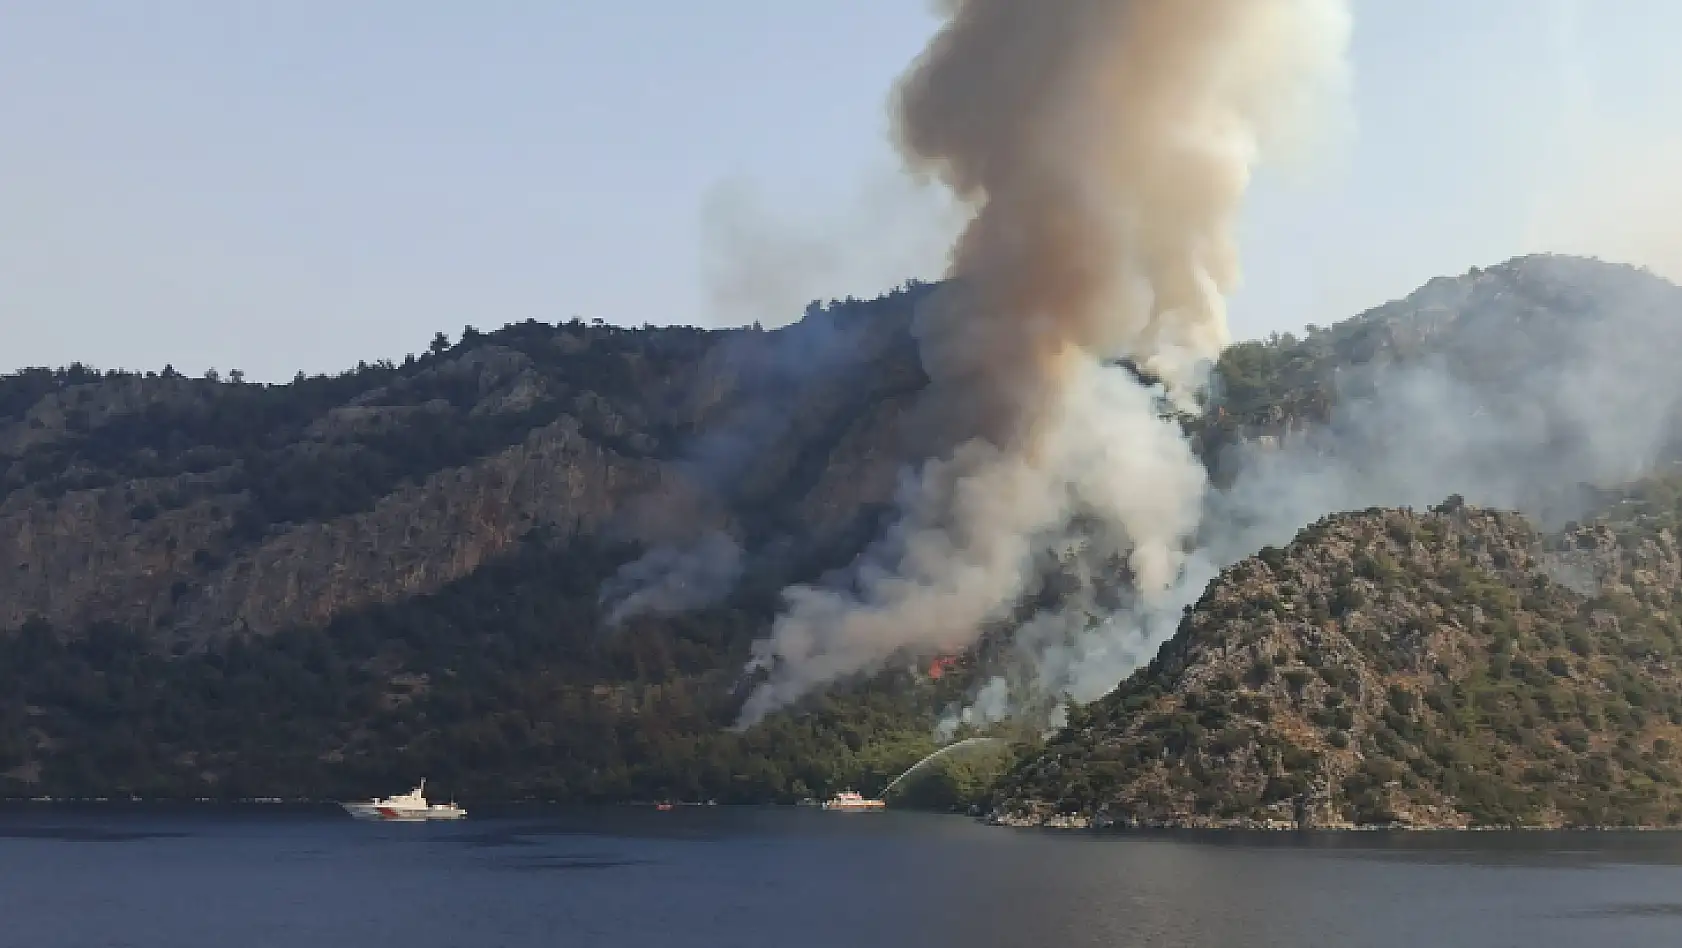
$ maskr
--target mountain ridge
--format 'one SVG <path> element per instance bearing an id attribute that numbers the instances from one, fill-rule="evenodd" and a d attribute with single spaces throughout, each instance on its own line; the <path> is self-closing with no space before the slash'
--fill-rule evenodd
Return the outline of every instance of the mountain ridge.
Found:
<path id="1" fill-rule="evenodd" d="M 164 373 L 107 375 L 79 366 L 0 378 L 0 611 L 0 794 L 29 796 L 117 788 L 177 796 L 366 793 L 422 769 L 465 793 L 565 799 L 688 798 L 785 801 L 851 784 L 869 790 L 933 747 L 934 722 L 982 682 L 986 656 L 966 656 L 937 676 L 909 661 L 839 687 L 745 735 L 729 733 L 750 645 L 776 614 L 780 589 L 842 569 L 883 525 L 903 468 L 941 445 L 918 403 L 925 379 L 911 329 L 923 285 L 873 301 L 814 306 L 802 321 L 781 330 L 630 329 L 530 322 L 438 340 L 424 355 L 275 386 Z M 1628 268 L 1568 258 L 1523 258 L 1441 282 L 1332 328 L 1229 348 L 1205 412 L 1181 419 L 1217 483 L 1245 488 L 1260 459 L 1319 458 L 1369 450 L 1346 414 L 1399 367 L 1431 366 L 1518 422 L 1529 404 L 1519 352 L 1560 354 L 1649 294 L 1669 305 L 1682 291 Z M 711 534 L 738 546 L 742 565 L 678 610 L 635 613 L 607 631 L 603 585 L 651 550 L 687 554 Z M 1586 425 L 1551 402 L 1569 434 Z M 1595 471 L 1562 466 L 1557 482 Z"/>

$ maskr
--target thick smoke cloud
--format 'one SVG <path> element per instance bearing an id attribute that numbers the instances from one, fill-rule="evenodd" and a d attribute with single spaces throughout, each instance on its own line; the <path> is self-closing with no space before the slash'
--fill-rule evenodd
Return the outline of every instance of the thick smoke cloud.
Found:
<path id="1" fill-rule="evenodd" d="M 767 674 L 743 708 L 744 725 L 842 676 L 874 668 L 902 649 L 932 651 L 968 645 L 1033 586 L 1035 563 L 1066 542 L 1077 516 L 1094 547 L 1124 557 L 1144 601 L 1172 591 L 1200 513 L 1204 473 L 1177 427 L 1163 417 L 1163 401 L 1189 407 L 1207 366 L 1228 340 L 1223 299 L 1239 280 L 1234 224 L 1253 169 L 1264 152 L 1302 129 L 1301 117 L 1340 83 L 1351 22 L 1344 0 L 948 0 L 948 21 L 897 91 L 896 114 L 900 146 L 912 169 L 939 177 L 974 214 L 952 250 L 951 283 L 920 312 L 915 330 L 931 384 L 929 412 L 954 450 L 927 463 L 902 491 L 899 524 L 859 560 L 846 588 L 797 587 L 752 665 Z M 1149 391 L 1111 361 L 1128 358 L 1166 385 Z"/>
<path id="2" fill-rule="evenodd" d="M 1331 423 L 1245 442 L 1227 462 L 1239 472 L 1228 489 L 1208 494 L 1197 543 L 1169 594 L 1116 609 L 1093 601 L 1094 584 L 1077 576 L 1077 594 L 1057 612 L 1042 615 L 1015 632 L 1005 673 L 982 689 L 968 708 L 955 709 L 942 726 L 949 732 L 961 724 L 984 725 L 1013 713 L 1048 710 L 1066 697 L 1083 702 L 1101 697 L 1154 655 L 1219 570 L 1269 545 L 1284 545 L 1304 526 L 1330 513 L 1379 506 L 1426 506 L 1458 493 L 1474 504 L 1524 511 L 1544 527 L 1557 527 L 1591 509 L 1597 489 L 1615 487 L 1677 461 L 1682 405 L 1682 289 L 1632 269 L 1573 258 L 1533 257 L 1487 271 L 1481 277 L 1421 290 L 1392 314 L 1405 330 L 1437 333 L 1432 356 L 1358 366 L 1344 373 Z M 1386 326 L 1382 310 L 1339 331 L 1348 346 L 1359 333 Z"/>

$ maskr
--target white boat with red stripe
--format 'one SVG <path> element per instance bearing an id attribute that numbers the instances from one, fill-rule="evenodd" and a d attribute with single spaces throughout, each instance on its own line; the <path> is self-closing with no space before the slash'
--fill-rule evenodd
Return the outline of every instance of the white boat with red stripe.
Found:
<path id="1" fill-rule="evenodd" d="M 886 805 L 885 801 L 880 799 L 869 799 L 854 791 L 845 789 L 823 804 L 823 809 L 827 810 L 848 811 L 866 811 L 883 809 Z"/>
<path id="2" fill-rule="evenodd" d="M 466 817 L 466 810 L 452 802 L 445 804 L 429 804 L 424 796 L 425 780 L 421 779 L 420 785 L 405 794 L 361 802 L 350 802 L 340 804 L 351 816 L 361 820 L 377 821 L 418 822 L 433 820 L 458 820 Z"/>

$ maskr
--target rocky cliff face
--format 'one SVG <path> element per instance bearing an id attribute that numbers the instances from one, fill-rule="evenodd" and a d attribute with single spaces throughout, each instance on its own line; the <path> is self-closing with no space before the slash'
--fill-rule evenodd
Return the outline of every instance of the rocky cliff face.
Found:
<path id="1" fill-rule="evenodd" d="M 397 365 L 364 366 L 348 374 L 273 387 L 163 375 L 101 375 L 81 369 L 11 379 L 16 414 L 0 420 L 0 629 L 15 628 L 33 616 L 68 630 L 106 621 L 190 640 L 324 623 L 345 610 L 423 595 L 471 573 L 539 527 L 559 537 L 623 527 L 628 539 L 665 540 L 692 527 L 675 508 L 652 536 L 620 522 L 629 506 L 696 480 L 728 522 L 774 519 L 775 529 L 814 542 L 845 528 L 863 508 L 889 500 L 903 455 L 896 421 L 923 380 L 905 330 L 914 294 L 904 293 L 870 304 L 843 305 L 781 332 L 626 331 L 601 327 L 520 325 Z"/>
<path id="2" fill-rule="evenodd" d="M 871 302 L 835 304 L 779 331 L 624 330 L 603 326 L 520 324 L 490 334 L 474 333 L 419 357 L 276 386 L 153 374 L 30 370 L 0 382 L 0 630 L 38 616 L 65 630 L 105 621 L 198 641 L 243 629 L 261 631 L 322 622 L 348 609 L 425 594 L 474 571 L 536 527 L 648 543 L 681 542 L 702 526 L 722 526 L 747 548 L 842 547 L 891 499 L 904 464 L 940 449 L 937 433 L 918 426 L 917 395 L 925 382 L 908 329 L 922 286 Z M 1208 413 L 1185 421 L 1221 481 L 1224 458 L 1236 444 L 1262 449 L 1308 438 L 1395 366 L 1444 365 L 1457 385 L 1522 422 L 1532 394 L 1511 382 L 1594 344 L 1599 327 L 1623 320 L 1614 336 L 1639 338 L 1653 311 L 1676 311 L 1682 291 L 1633 270 L 1569 258 L 1528 258 L 1428 284 L 1413 295 L 1327 329 L 1236 346 L 1223 358 Z M 1661 360 L 1677 340 L 1655 337 L 1642 343 Z"/>
<path id="3" fill-rule="evenodd" d="M 1580 527 L 1546 538 L 1517 516 L 1450 504 L 1429 514 L 1390 509 L 1335 516 L 1308 527 L 1287 549 L 1270 549 L 1223 572 L 1155 660 L 1110 697 L 1075 714 L 1069 727 L 1010 779 L 999 800 L 999 818 L 1011 822 L 1191 826 L 1672 825 L 1682 822 L 1677 743 L 1682 737 L 1682 627 L 1674 611 L 1682 601 L 1682 562 L 1669 524 Z"/>
<path id="4" fill-rule="evenodd" d="M 661 472 L 656 461 L 620 457 L 585 438 L 576 419 L 564 418 L 531 433 L 524 443 L 471 465 L 443 471 L 381 497 L 371 511 L 289 529 L 238 555 L 197 582 L 169 608 L 160 603 L 160 619 L 187 636 L 200 637 L 235 628 L 264 635 L 289 625 L 322 625 L 340 611 L 427 594 L 509 551 L 527 531 L 543 528 L 564 539 L 578 532 L 598 532 L 627 499 L 655 488 Z"/>

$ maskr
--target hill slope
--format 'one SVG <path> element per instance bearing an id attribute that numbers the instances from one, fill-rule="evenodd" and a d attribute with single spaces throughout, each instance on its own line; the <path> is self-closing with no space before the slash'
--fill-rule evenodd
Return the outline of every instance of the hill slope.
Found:
<path id="1" fill-rule="evenodd" d="M 935 716 L 971 688 L 977 668 L 962 661 L 937 680 L 908 667 L 853 684 L 744 736 L 728 733 L 750 644 L 771 622 L 780 588 L 846 564 L 879 527 L 903 465 L 942 447 L 916 411 L 924 378 L 909 329 L 923 286 L 813 309 L 796 325 L 769 332 L 526 324 L 438 339 L 423 355 L 280 385 L 73 367 L 0 376 L 0 796 L 144 792 L 175 795 L 372 793 L 426 772 L 440 786 L 472 794 L 607 799 L 655 796 L 786 799 L 850 784 L 870 791 L 929 748 Z M 1604 379 L 1670 378 L 1682 332 L 1652 314 L 1682 312 L 1682 290 L 1632 269 L 1567 258 L 1527 258 L 1453 278 L 1332 328 L 1233 347 L 1222 359 L 1208 411 L 1182 420 L 1247 517 L 1269 513 L 1265 528 L 1230 538 L 1223 555 L 1242 555 L 1330 510 L 1463 491 L 1481 502 L 1584 501 L 1577 482 L 1618 483 L 1634 470 L 1600 470 L 1606 458 L 1652 463 L 1667 451 L 1667 393 L 1606 384 L 1589 405 L 1561 394 Z M 607 628 L 609 578 L 650 582 L 620 626 Z M 1340 458 L 1337 491 L 1319 467 Z"/>
<path id="2" fill-rule="evenodd" d="M 750 641 L 769 619 L 777 588 L 846 561 L 893 491 L 897 414 L 923 381 L 906 327 L 918 288 L 869 304 L 837 304 L 784 331 L 708 332 L 529 323 L 436 343 L 426 356 L 278 386 L 153 374 L 29 371 L 0 380 L 0 670 L 0 794 L 335 795 L 370 792 L 420 772 L 465 795 L 564 798 L 792 799 L 843 782 L 885 780 L 930 749 L 928 694 L 843 694 L 800 722 L 740 739 L 726 732 Z M 681 616 L 637 615 L 613 631 L 603 628 L 599 589 L 643 547 L 686 540 L 701 528 L 724 529 L 747 549 L 754 571 L 729 602 Z"/>
<path id="3" fill-rule="evenodd" d="M 454 346 L 441 338 L 425 356 L 277 386 L 183 377 L 172 372 L 101 375 L 90 370 L 30 371 L 0 380 L 0 575 L 0 629 L 34 616 L 69 629 L 104 620 L 194 639 L 322 622 L 346 610 L 435 591 L 512 548 L 535 525 L 566 535 L 600 533 L 636 500 L 690 478 L 731 483 L 730 509 L 693 512 L 725 521 L 747 510 L 754 519 L 733 528 L 760 543 L 795 523 L 819 537 L 844 529 L 861 506 L 890 498 L 895 460 L 872 471 L 873 451 L 893 434 L 883 416 L 923 382 L 905 329 L 914 291 L 869 304 L 841 305 L 780 332 L 656 330 L 526 323 L 486 335 L 468 330 Z M 732 480 L 721 469 L 752 459 L 751 475 Z M 873 368 L 862 384 L 847 371 L 863 364 Z"/>
<path id="4" fill-rule="evenodd" d="M 1306 528 L 1288 548 L 1268 550 L 1223 572 L 1154 661 L 1110 696 L 1073 714 L 1069 727 L 1001 787 L 999 817 L 1006 821 L 1201 826 L 1270 824 L 1456 826 L 1675 825 L 1682 822 L 1682 669 L 1677 663 L 1682 647 L 1682 564 L 1671 528 L 1677 509 L 1616 532 L 1602 523 L 1543 538 L 1517 515 L 1464 507 L 1456 499 L 1428 514 L 1386 509 L 1334 516 Z"/>

